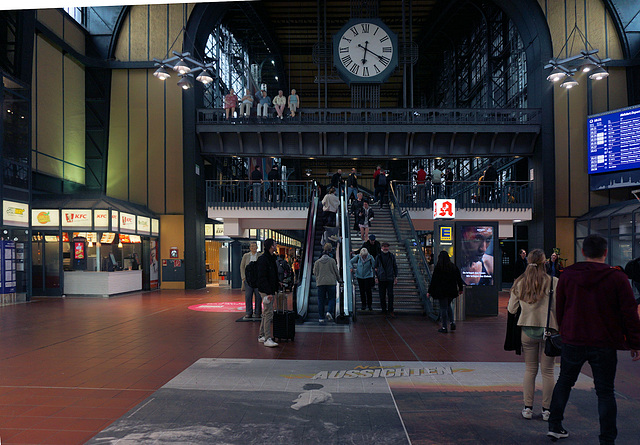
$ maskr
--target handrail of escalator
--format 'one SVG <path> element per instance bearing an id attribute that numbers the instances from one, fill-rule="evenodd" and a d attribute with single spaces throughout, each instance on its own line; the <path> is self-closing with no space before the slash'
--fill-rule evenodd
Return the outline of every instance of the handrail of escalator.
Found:
<path id="1" fill-rule="evenodd" d="M 307 218 L 303 257 L 301 266 L 302 274 L 298 284 L 296 295 L 297 309 L 298 316 L 302 319 L 306 317 L 308 309 L 310 285 L 313 266 L 313 257 L 318 201 L 318 188 L 315 182 L 312 190 Z"/>
<path id="2" fill-rule="evenodd" d="M 431 273 L 425 256 L 410 216 L 408 210 L 401 210 L 395 191 L 395 183 L 392 181 L 389 188 L 389 196 L 392 220 L 399 239 L 404 239 L 404 240 L 411 266 L 414 272 L 423 303 L 424 312 L 432 318 L 434 314 L 431 302 L 427 296 L 429 284 L 431 280 Z M 403 223 L 407 229 L 407 234 L 401 233 L 399 225 Z"/>
<path id="3" fill-rule="evenodd" d="M 355 290 L 353 282 L 353 275 L 351 272 L 351 241 L 348 202 L 345 190 L 341 190 L 340 197 L 340 202 L 339 221 L 341 233 L 340 256 L 340 261 L 339 265 L 343 283 L 343 291 L 340 301 L 340 307 L 341 315 L 347 316 L 352 316 L 353 321 L 356 321 L 356 317 Z"/>

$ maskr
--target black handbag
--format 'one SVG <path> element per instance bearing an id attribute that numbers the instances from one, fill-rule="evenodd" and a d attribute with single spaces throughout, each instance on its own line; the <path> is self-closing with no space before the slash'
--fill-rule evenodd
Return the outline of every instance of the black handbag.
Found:
<path id="1" fill-rule="evenodd" d="M 553 357 L 560 356 L 562 351 L 562 339 L 560 333 L 552 333 L 549 328 L 550 313 L 553 296 L 553 277 L 550 284 L 549 301 L 547 319 L 545 331 L 544 335 L 545 339 L 545 345 L 544 352 L 546 356 Z"/>

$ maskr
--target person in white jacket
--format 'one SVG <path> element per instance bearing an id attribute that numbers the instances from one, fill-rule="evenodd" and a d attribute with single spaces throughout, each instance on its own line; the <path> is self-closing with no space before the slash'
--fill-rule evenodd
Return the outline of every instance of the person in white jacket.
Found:
<path id="1" fill-rule="evenodd" d="M 336 226 L 336 216 L 339 206 L 339 198 L 335 195 L 336 189 L 332 186 L 324 197 L 322 201 L 323 207 L 323 225 L 332 227 Z"/>
<path id="2" fill-rule="evenodd" d="M 246 270 L 247 265 L 251 262 L 257 261 L 258 256 L 259 256 L 257 244 L 256 242 L 250 242 L 250 252 L 245 253 L 242 258 L 240 266 L 242 285 L 245 291 L 245 297 L 246 313 L 243 319 L 259 318 L 261 317 L 262 307 L 262 298 L 261 298 L 257 287 L 257 283 L 250 283 L 247 281 Z M 255 303 L 253 302 L 255 295 Z M 255 304 L 255 312 L 253 308 Z"/>

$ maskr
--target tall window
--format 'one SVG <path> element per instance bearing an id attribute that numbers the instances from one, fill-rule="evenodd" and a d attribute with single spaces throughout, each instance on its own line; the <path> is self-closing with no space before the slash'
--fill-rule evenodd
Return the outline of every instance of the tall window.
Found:
<path id="1" fill-rule="evenodd" d="M 484 14 L 476 16 L 475 27 L 468 30 L 461 30 L 458 38 L 450 44 L 448 49 L 444 51 L 440 64 L 441 68 L 435 88 L 427 105 L 446 108 L 527 108 L 527 77 L 526 56 L 522 42 L 512 21 L 499 9 L 489 4 L 484 4 Z"/>
<path id="2" fill-rule="evenodd" d="M 65 6 L 67 7 L 63 7 L 64 11 L 65 11 L 76 21 L 80 24 L 84 26 L 85 24 L 85 15 L 86 7 L 75 7 Z"/>
<path id="3" fill-rule="evenodd" d="M 206 86 L 205 91 L 204 106 L 210 108 L 223 106 L 223 98 L 230 88 L 233 88 L 236 94 L 242 95 L 248 83 L 248 79 L 250 66 L 248 53 L 243 46 L 226 27 L 220 26 L 211 33 L 208 39 L 205 49 L 205 59 L 214 60 L 219 60 L 218 67 L 217 80 Z"/>

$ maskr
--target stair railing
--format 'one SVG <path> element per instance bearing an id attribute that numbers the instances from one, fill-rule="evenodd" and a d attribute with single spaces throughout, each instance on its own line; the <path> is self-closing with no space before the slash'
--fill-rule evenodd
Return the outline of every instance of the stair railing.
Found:
<path id="1" fill-rule="evenodd" d="M 395 192 L 395 181 L 392 181 L 389 188 L 389 197 L 392 220 L 398 240 L 403 240 L 407 251 L 407 255 L 414 275 L 423 304 L 424 313 L 436 321 L 438 315 L 435 311 L 431 301 L 427 296 L 429 286 L 431 279 L 431 273 L 423 250 L 409 214 L 407 210 L 402 211 Z"/>
<path id="2" fill-rule="evenodd" d="M 296 294 L 297 310 L 298 316 L 303 319 L 307 316 L 308 309 L 310 286 L 313 267 L 313 257 L 315 234 L 317 221 L 318 195 L 318 188 L 314 181 L 314 186 L 311 192 L 311 197 L 308 211 L 305 237 L 302 262 L 301 266 L 302 272 L 301 278 L 299 282 Z"/>
<path id="3" fill-rule="evenodd" d="M 348 201 L 345 191 L 343 189 L 340 194 L 340 209 L 338 214 L 341 233 L 341 239 L 338 265 L 339 263 L 343 286 L 343 294 L 337 293 L 342 297 L 340 300 L 340 315 L 349 317 L 351 315 L 354 321 L 356 320 L 355 305 L 355 289 L 353 281 L 353 275 L 351 272 L 351 240 Z"/>

